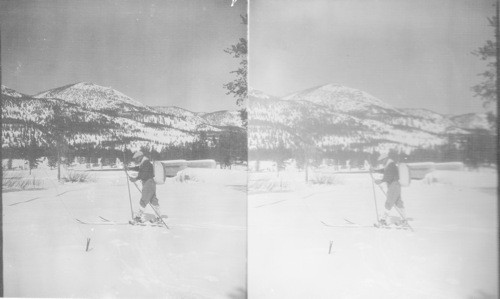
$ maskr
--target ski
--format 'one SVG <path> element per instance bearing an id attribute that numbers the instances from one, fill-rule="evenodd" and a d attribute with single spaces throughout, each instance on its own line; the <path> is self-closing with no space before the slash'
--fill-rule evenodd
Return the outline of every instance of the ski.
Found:
<path id="1" fill-rule="evenodd" d="M 357 224 L 345 218 L 344 219 L 345 221 L 350 224 Z"/>
<path id="2" fill-rule="evenodd" d="M 374 223 L 373 226 L 373 227 L 378 228 L 391 229 L 406 230 L 410 230 L 412 229 L 408 226 L 404 225 L 386 225 L 378 223 Z"/>
<path id="3" fill-rule="evenodd" d="M 354 223 L 349 221 L 349 224 L 330 224 L 323 221 L 321 221 L 322 224 L 328 227 L 347 228 L 381 228 L 390 229 L 407 230 L 411 230 L 411 228 L 405 225 L 383 225 L 379 223 L 375 223 L 372 225 L 362 225 Z"/>
<path id="4" fill-rule="evenodd" d="M 164 225 L 160 223 L 155 223 L 150 221 L 140 222 L 132 220 L 131 219 L 128 223 L 128 224 L 136 226 L 143 226 L 160 227 L 164 227 Z"/>
<path id="5" fill-rule="evenodd" d="M 112 221 L 105 218 L 101 216 L 98 217 L 101 218 L 102 221 L 108 222 L 112 222 Z"/>
<path id="6" fill-rule="evenodd" d="M 132 220 L 128 222 L 116 222 L 108 220 L 105 220 L 97 222 L 84 221 L 79 219 L 75 219 L 79 224 L 88 225 L 132 225 L 143 226 L 160 227 L 164 227 L 164 225 L 160 223 L 153 223 L 149 221 L 143 222 L 136 222 Z"/>
<path id="7" fill-rule="evenodd" d="M 358 228 L 367 227 L 371 227 L 373 226 L 367 225 L 361 225 L 353 223 L 351 224 L 330 224 L 323 221 L 321 221 L 322 224 L 329 227 L 333 227 L 348 228 Z"/>
<path id="8" fill-rule="evenodd" d="M 126 225 L 129 223 L 107 222 L 93 222 L 83 221 L 79 219 L 75 219 L 78 223 L 86 225 Z"/>

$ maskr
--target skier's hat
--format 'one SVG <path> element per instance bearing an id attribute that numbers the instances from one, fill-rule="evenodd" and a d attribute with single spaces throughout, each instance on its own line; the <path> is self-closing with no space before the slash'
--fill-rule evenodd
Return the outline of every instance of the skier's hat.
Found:
<path id="1" fill-rule="evenodd" d="M 379 162 L 383 160 L 388 158 L 388 154 L 386 153 L 381 153 L 378 159 Z"/>
<path id="2" fill-rule="evenodd" d="M 143 157 L 144 155 L 141 151 L 137 151 L 133 156 L 133 159 L 140 158 L 138 157 Z"/>

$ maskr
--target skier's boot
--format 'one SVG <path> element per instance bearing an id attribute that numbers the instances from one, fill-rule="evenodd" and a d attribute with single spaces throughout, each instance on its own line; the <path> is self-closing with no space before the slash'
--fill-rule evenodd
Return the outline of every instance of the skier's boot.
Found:
<path id="1" fill-rule="evenodd" d="M 162 219 L 160 217 L 156 217 L 152 219 L 149 221 L 153 224 L 157 224 L 158 225 L 162 224 Z"/>
<path id="2" fill-rule="evenodd" d="M 388 224 L 386 220 L 382 218 L 382 219 L 379 220 L 379 225 L 382 226 L 388 226 Z"/>
<path id="3" fill-rule="evenodd" d="M 399 221 L 398 224 L 398 225 L 403 226 L 407 226 L 408 222 L 406 219 L 403 219 Z"/>
<path id="4" fill-rule="evenodd" d="M 162 224 L 161 214 L 160 207 L 159 205 L 156 206 L 152 205 L 152 207 L 155 211 L 156 217 L 150 220 L 151 223 L 156 224 Z"/>
<path id="5" fill-rule="evenodd" d="M 144 213 L 142 209 L 138 209 L 140 210 L 136 213 L 134 219 L 133 217 L 133 222 L 138 223 L 143 223 L 145 222 L 145 218 Z"/>

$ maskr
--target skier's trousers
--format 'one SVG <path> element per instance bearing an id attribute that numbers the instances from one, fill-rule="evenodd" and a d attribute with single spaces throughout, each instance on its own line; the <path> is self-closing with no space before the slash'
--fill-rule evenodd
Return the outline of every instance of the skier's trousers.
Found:
<path id="1" fill-rule="evenodd" d="M 387 210 L 391 210 L 394 205 L 399 208 L 403 209 L 404 208 L 404 204 L 401 198 L 401 187 L 399 182 L 397 181 L 388 184 L 387 197 L 387 199 L 385 203 L 385 207 Z"/>
<path id="2" fill-rule="evenodd" d="M 159 206 L 159 204 L 158 200 L 156 196 L 156 183 L 155 183 L 153 178 L 151 178 L 142 183 L 143 187 L 142 190 L 142 194 L 140 202 L 141 207 L 144 208 L 150 203 L 154 206 Z"/>

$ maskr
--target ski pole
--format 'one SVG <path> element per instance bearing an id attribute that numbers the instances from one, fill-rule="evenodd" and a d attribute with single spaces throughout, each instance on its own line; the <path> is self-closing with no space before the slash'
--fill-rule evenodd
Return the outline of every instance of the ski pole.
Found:
<path id="1" fill-rule="evenodd" d="M 131 212 L 131 219 L 135 218 L 134 217 L 132 204 L 130 188 L 129 180 L 129 176 L 127 171 L 126 164 L 125 152 L 126 148 L 124 148 L 124 152 L 123 154 L 124 162 L 123 160 L 124 166 L 124 172 L 125 170 L 127 184 L 128 190 L 129 199 Z"/>
<path id="2" fill-rule="evenodd" d="M 366 160 L 370 168 L 369 172 L 371 179 L 372 184 L 372 188 L 374 200 L 375 207 L 377 219 L 377 222 L 381 221 L 379 219 L 378 209 L 376 199 L 376 193 L 374 179 L 371 168 L 372 168 L 371 164 Z"/>

